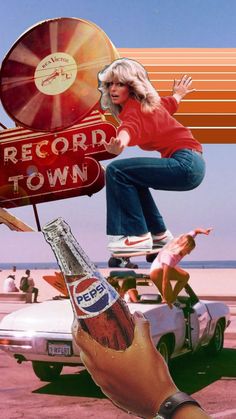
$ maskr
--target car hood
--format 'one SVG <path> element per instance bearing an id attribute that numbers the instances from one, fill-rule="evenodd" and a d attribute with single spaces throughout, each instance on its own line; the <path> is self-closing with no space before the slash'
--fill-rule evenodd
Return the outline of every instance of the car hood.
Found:
<path id="1" fill-rule="evenodd" d="M 0 321 L 0 330 L 28 331 L 43 332 L 54 332 L 71 333 L 71 327 L 74 317 L 70 300 L 59 300 L 55 301 L 48 301 L 37 304 L 33 304 L 28 307 L 18 310 L 7 315 Z"/>

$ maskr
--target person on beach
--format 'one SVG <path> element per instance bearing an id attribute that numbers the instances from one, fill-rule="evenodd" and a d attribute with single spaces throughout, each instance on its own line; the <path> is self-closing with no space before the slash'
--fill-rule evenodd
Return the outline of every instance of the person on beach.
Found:
<path id="1" fill-rule="evenodd" d="M 79 327 L 73 330 L 73 337 L 80 350 L 80 358 L 95 382 L 101 389 L 106 396 L 111 399 L 114 404 L 131 414 L 147 419 L 162 417 L 176 419 L 202 419 L 211 418 L 208 414 L 204 412 L 197 401 L 189 398 L 187 394 L 181 393 L 176 386 L 171 377 L 167 366 L 162 356 L 155 347 L 151 337 L 150 329 L 150 325 L 142 313 L 136 312 L 133 316 L 135 325 L 134 338 L 131 346 L 124 351 L 117 351 L 103 346 L 96 341 L 87 333 Z M 169 413 L 173 405 L 173 397 L 180 402 L 173 413 Z M 167 402 L 168 409 L 164 409 Z M 160 416 L 156 413 L 159 412 Z"/>
<path id="2" fill-rule="evenodd" d="M 191 131 L 180 124 L 172 115 L 177 111 L 178 105 L 183 98 L 195 89 L 191 89 L 192 79 L 185 74 L 179 81 L 174 81 L 172 96 L 160 98 L 150 82 L 146 71 L 142 65 L 136 61 L 126 58 L 115 60 L 111 65 L 106 67 L 98 74 L 99 88 L 101 95 L 101 106 L 104 110 L 109 109 L 119 122 L 116 138 L 112 138 L 108 144 L 105 140 L 103 143 L 107 151 L 117 156 L 128 146 L 138 146 L 144 150 L 157 152 L 161 152 L 161 158 L 153 157 L 130 158 L 112 161 L 106 168 L 107 231 L 109 239 L 108 248 L 112 254 L 116 252 L 121 252 L 141 251 L 164 246 L 174 237 L 167 228 L 149 190 L 151 188 L 158 190 L 186 191 L 196 188 L 203 180 L 205 173 L 205 164 L 202 154 L 202 146 L 192 135 Z"/>
<path id="3" fill-rule="evenodd" d="M 16 267 L 14 264 L 12 267 L 12 275 L 16 275 Z"/>
<path id="4" fill-rule="evenodd" d="M 11 274 L 12 275 L 8 275 L 8 277 L 4 280 L 3 287 L 3 291 L 7 293 L 12 292 L 19 292 L 19 289 L 16 287 L 15 282 L 15 275 Z"/>
<path id="5" fill-rule="evenodd" d="M 34 281 L 32 277 L 30 277 L 30 273 L 31 273 L 29 269 L 28 268 L 25 272 L 26 276 L 22 277 L 21 280 L 20 285 L 20 289 L 24 292 L 28 292 L 33 294 L 34 295 L 34 299 L 33 301 L 34 303 L 38 303 L 37 299 L 39 291 L 38 288 L 35 287 L 35 285 Z"/>
<path id="6" fill-rule="evenodd" d="M 170 308 L 172 308 L 172 304 L 176 299 L 181 290 L 185 287 L 190 277 L 188 273 L 177 265 L 185 255 L 189 254 L 195 247 L 195 237 L 199 234 L 209 235 L 213 228 L 202 229 L 204 228 L 197 228 L 186 234 L 183 234 L 173 239 L 161 249 L 151 266 L 150 271 L 150 277 L 153 283 L 156 285 L 162 296 L 162 302 L 167 303 Z M 176 281 L 174 288 L 172 288 L 171 281 Z"/>

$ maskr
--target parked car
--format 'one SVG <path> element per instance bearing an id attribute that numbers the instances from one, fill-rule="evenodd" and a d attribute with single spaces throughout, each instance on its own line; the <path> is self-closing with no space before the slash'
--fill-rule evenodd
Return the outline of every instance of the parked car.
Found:
<path id="1" fill-rule="evenodd" d="M 61 299 L 48 301 L 21 309 L 4 317 L 0 323 L 0 348 L 16 359 L 20 364 L 24 361 L 31 361 L 35 374 L 42 380 L 51 381 L 57 378 L 60 374 L 64 365 L 74 366 L 81 364 L 79 349 L 72 340 L 71 327 L 73 316 L 72 308 L 69 299 Z M 229 308 L 223 303 L 199 300 L 191 287 L 187 285 L 185 295 L 180 295 L 171 310 L 166 304 L 160 304 L 161 298 L 159 294 L 141 294 L 139 303 L 128 303 L 131 312 L 142 311 L 151 323 L 151 331 L 154 343 L 168 364 L 170 359 L 189 352 L 194 352 L 203 347 L 211 354 L 217 354 L 223 349 L 224 332 L 230 321 Z"/>

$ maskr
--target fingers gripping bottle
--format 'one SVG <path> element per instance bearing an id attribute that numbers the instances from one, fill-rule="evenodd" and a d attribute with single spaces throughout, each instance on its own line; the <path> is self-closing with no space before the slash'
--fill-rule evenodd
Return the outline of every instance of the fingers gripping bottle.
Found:
<path id="1" fill-rule="evenodd" d="M 75 238 L 72 234 L 69 226 L 61 217 L 43 226 L 43 233 L 46 240 L 50 245 L 55 255 L 66 282 L 75 317 L 73 327 L 75 327 L 75 322 L 101 344 L 117 350 L 124 350 L 132 343 L 133 337 L 133 327 L 132 317 L 126 304 L 116 291 L 105 279 L 90 260 Z"/>

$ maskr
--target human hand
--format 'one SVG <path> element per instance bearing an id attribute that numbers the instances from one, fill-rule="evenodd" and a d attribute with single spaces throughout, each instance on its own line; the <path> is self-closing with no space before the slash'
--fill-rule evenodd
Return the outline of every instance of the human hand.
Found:
<path id="1" fill-rule="evenodd" d="M 111 141 L 108 143 L 106 141 L 102 141 L 101 144 L 103 144 L 106 150 L 107 151 L 112 154 L 117 155 L 118 155 L 122 152 L 125 147 L 122 143 L 122 140 L 118 138 L 113 137 L 109 140 Z"/>
<path id="2" fill-rule="evenodd" d="M 103 144 L 108 152 L 112 154 L 119 155 L 129 143 L 130 141 L 130 137 L 129 133 L 125 130 L 121 129 L 123 130 L 120 130 L 116 138 L 113 137 L 111 138 L 109 143 L 108 143 L 104 140 L 100 143 Z"/>
<path id="3" fill-rule="evenodd" d="M 187 76 L 188 75 L 184 75 L 181 79 L 182 80 L 174 80 L 173 90 L 173 94 L 177 101 L 180 102 L 183 98 L 186 95 L 196 90 L 197 89 L 191 89 L 192 82 L 192 78 Z"/>
<path id="4" fill-rule="evenodd" d="M 100 386 L 104 394 L 112 400 L 114 404 L 123 409 L 132 413 L 148 419 L 154 417 L 162 401 L 177 391 L 177 389 L 170 376 L 167 366 L 159 352 L 156 349 L 152 341 L 149 323 L 145 318 L 142 313 L 135 313 L 134 318 L 135 328 L 134 333 L 134 337 L 132 345 L 124 351 L 118 351 L 104 347 L 98 343 L 89 335 L 80 328 L 73 332 L 76 343 L 81 349 L 80 356 L 82 361 L 90 373 L 96 384 Z"/>
<path id="5" fill-rule="evenodd" d="M 210 233 L 213 229 L 212 227 L 210 228 L 205 229 L 201 228 L 197 228 L 194 230 L 196 234 L 202 234 L 209 235 Z"/>

